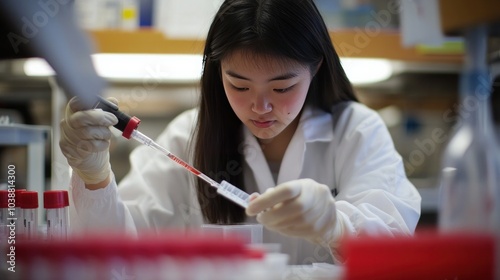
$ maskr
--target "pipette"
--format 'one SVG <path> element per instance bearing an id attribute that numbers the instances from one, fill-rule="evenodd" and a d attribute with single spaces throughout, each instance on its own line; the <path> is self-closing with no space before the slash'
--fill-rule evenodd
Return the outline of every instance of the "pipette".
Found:
<path id="1" fill-rule="evenodd" d="M 179 158 L 147 136 L 137 130 L 140 120 L 136 116 L 132 117 L 120 111 L 117 105 L 101 97 L 98 97 L 98 101 L 93 108 L 99 108 L 115 115 L 118 119 L 118 123 L 114 127 L 122 131 L 122 136 L 128 139 L 132 138 L 141 143 L 163 153 L 169 158 L 206 182 L 216 189 L 218 193 L 244 208 L 248 206 L 249 199 L 250 195 L 224 180 L 220 184 Z"/>

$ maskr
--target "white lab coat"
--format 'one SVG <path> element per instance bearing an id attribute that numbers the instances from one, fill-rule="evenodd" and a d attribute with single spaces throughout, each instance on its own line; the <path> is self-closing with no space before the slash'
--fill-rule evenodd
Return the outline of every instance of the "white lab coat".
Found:
<path id="1" fill-rule="evenodd" d="M 337 189 L 336 204 L 338 216 L 345 226 L 344 232 L 351 235 L 376 234 L 413 233 L 419 218 L 421 197 L 414 186 L 409 182 L 404 172 L 402 159 L 395 149 L 387 128 L 376 112 L 359 103 L 350 102 L 342 113 L 335 117 L 335 129 L 331 114 L 305 107 L 296 131 L 284 155 L 277 181 L 275 182 L 258 142 L 245 127 L 244 134 L 244 163 L 243 168 L 247 192 L 260 192 L 284 182 L 301 178 L 310 178 Z M 71 188 L 73 201 L 71 215 L 73 229 L 105 229 L 130 230 L 198 227 L 204 222 L 194 188 L 195 176 L 158 152 L 146 146 L 140 146 L 130 154 L 131 171 L 117 186 L 114 178 L 107 188 L 94 191 L 87 190 L 78 176 L 73 174 Z M 290 255 L 290 264 L 307 264 L 333 261 L 330 251 L 301 239 L 287 237 L 264 229 L 264 243 L 281 243 L 281 251 Z M 190 159 L 187 150 L 196 118 L 197 110 L 193 109 L 181 114 L 170 123 L 157 139 L 158 143 L 182 159 Z M 256 220 L 249 219 L 250 224 Z"/>

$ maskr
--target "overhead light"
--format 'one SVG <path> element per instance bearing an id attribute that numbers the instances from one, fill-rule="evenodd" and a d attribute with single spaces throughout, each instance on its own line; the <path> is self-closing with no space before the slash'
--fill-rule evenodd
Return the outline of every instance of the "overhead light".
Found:
<path id="1" fill-rule="evenodd" d="M 23 69 L 25 74 L 28 76 L 51 76 L 55 75 L 54 71 L 50 66 L 44 59 L 38 58 L 28 58 L 24 64 Z"/>
<path id="2" fill-rule="evenodd" d="M 202 71 L 202 55 L 172 54 L 166 54 L 162 55 L 150 54 L 97 54 L 93 56 L 96 70 L 99 75 L 105 78 L 113 79 L 134 80 L 148 80 L 171 81 L 199 81 Z"/>
<path id="3" fill-rule="evenodd" d="M 184 82 L 197 81 L 200 79 L 202 70 L 202 55 L 170 54 L 159 55 L 153 54 L 95 54 L 91 56 L 97 73 L 102 77 L 107 79 L 121 81 L 144 81 Z M 24 73 L 28 76 L 50 76 L 55 74 L 53 70 L 50 66 L 44 59 L 36 58 L 31 58 L 26 60 L 23 67 Z"/>
<path id="4" fill-rule="evenodd" d="M 347 76 L 353 85 L 360 85 L 374 83 L 378 82 L 383 81 L 391 77 L 393 70 L 392 65 L 390 61 L 386 59 L 358 58 L 341 58 L 341 63 Z"/>
<path id="5" fill-rule="evenodd" d="M 202 55 L 174 54 L 94 54 L 92 57 L 95 68 L 98 74 L 104 78 L 112 80 L 123 81 L 143 81 L 186 82 L 199 81 L 202 71 Z M 390 61 L 383 59 L 341 58 L 341 63 L 348 77 L 353 84 L 358 85 L 378 82 L 387 79 L 392 75 L 393 71 Z M 37 58 L 29 58 L 24 65 L 24 71 L 27 76 L 49 76 L 54 75 L 54 72 L 44 59 Z"/>

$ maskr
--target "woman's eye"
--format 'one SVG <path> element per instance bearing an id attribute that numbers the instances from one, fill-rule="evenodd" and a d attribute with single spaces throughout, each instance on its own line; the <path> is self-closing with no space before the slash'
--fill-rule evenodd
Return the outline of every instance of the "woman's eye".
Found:
<path id="1" fill-rule="evenodd" d="M 249 88 L 241 87 L 231 86 L 237 91 L 247 91 L 248 89 Z"/>
<path id="2" fill-rule="evenodd" d="M 287 88 L 278 89 L 274 89 L 275 92 L 280 93 L 284 93 L 288 91 L 294 87 L 292 86 L 291 86 Z"/>

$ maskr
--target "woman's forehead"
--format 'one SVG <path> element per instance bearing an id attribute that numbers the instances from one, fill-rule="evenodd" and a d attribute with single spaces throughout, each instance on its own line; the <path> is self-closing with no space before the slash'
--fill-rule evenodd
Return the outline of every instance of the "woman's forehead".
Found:
<path id="1" fill-rule="evenodd" d="M 222 59 L 221 64 L 228 66 L 246 68 L 269 69 L 273 69 L 277 71 L 281 71 L 286 69 L 295 68 L 308 68 L 308 66 L 297 61 L 283 56 L 266 53 L 260 53 L 255 51 L 249 50 L 243 50 L 239 49 L 241 50 L 236 50 L 227 55 Z"/>

